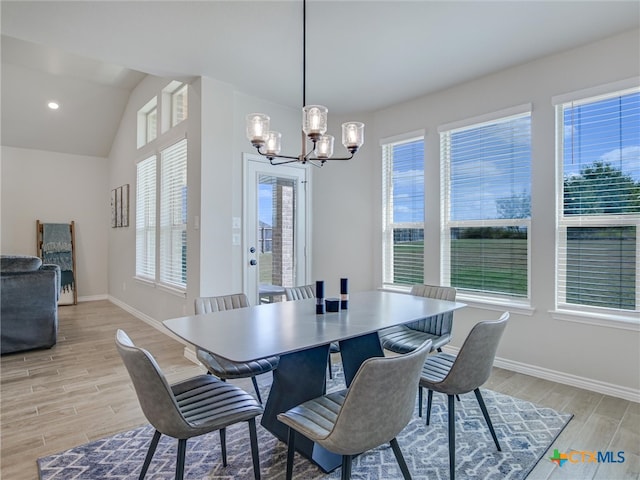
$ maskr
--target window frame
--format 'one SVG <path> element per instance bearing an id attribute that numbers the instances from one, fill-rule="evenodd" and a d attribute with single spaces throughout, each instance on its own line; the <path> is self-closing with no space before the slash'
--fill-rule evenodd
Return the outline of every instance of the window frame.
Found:
<path id="1" fill-rule="evenodd" d="M 467 130 L 514 120 L 528 116 L 531 125 L 532 117 L 532 104 L 528 103 L 442 125 L 437 128 L 440 136 L 440 186 L 441 190 L 440 233 L 440 278 L 441 284 L 451 286 L 451 232 L 453 228 L 510 227 L 526 228 L 527 236 L 526 242 L 527 251 L 526 268 L 527 288 L 526 295 L 511 295 L 507 293 L 502 294 L 498 292 L 467 289 L 456 287 L 458 291 L 458 298 L 473 306 L 499 310 L 507 307 L 515 312 L 527 315 L 532 315 L 534 310 L 531 306 L 532 289 L 531 284 L 532 221 L 531 214 L 526 218 L 455 220 L 450 219 L 452 202 L 451 187 L 451 159 L 444 151 L 444 143 L 449 141 L 444 137 L 458 131 Z M 532 160 L 532 133 L 529 129 L 529 194 L 531 198 L 533 189 Z"/>
<path id="2" fill-rule="evenodd" d="M 136 161 L 136 199 L 141 195 L 138 174 L 138 165 L 148 159 L 154 158 L 155 195 L 152 200 L 155 208 L 155 218 L 154 251 L 153 256 L 155 260 L 153 275 L 140 274 L 139 259 L 140 255 L 139 248 L 138 205 L 136 204 L 135 274 L 134 279 L 139 282 L 181 297 L 185 298 L 188 286 L 188 256 L 188 178 L 189 150 L 187 134 L 188 122 L 182 121 L 175 126 L 165 129 L 164 125 L 169 125 L 171 121 L 171 102 L 164 101 L 166 96 L 170 97 L 169 88 L 174 91 L 184 84 L 188 90 L 188 84 L 172 81 L 138 111 L 137 136 L 139 142 L 145 135 L 147 125 L 146 118 L 151 109 L 156 108 L 158 113 L 158 134 L 155 139 L 143 145 L 138 145 L 138 157 Z M 182 239 L 182 264 L 184 268 L 181 276 L 185 282 L 166 281 L 163 264 L 165 260 L 162 251 L 162 216 L 163 212 L 162 191 L 162 173 L 163 153 L 182 141 L 186 142 L 183 189 L 186 189 L 181 201 L 186 207 L 182 216 L 184 222 L 181 223 Z"/>
<path id="3" fill-rule="evenodd" d="M 393 267 L 394 261 L 394 230 L 399 229 L 422 229 L 424 240 L 425 222 L 424 216 L 425 206 L 425 197 L 423 189 L 423 218 L 422 222 L 401 222 L 389 221 L 390 216 L 393 216 L 393 175 L 387 175 L 389 170 L 393 171 L 393 164 L 389 165 L 386 163 L 394 160 L 388 156 L 387 149 L 392 149 L 396 146 L 422 141 L 424 150 L 422 161 L 423 175 L 423 187 L 424 189 L 424 173 L 426 150 L 425 146 L 426 136 L 424 130 L 418 130 L 380 140 L 382 163 L 382 265 L 381 279 L 382 288 L 409 291 L 411 285 L 402 283 L 394 283 L 394 271 Z M 422 277 L 424 281 L 424 248 L 423 246 L 422 265 Z"/>
<path id="4" fill-rule="evenodd" d="M 638 330 L 640 326 L 640 214 L 633 214 L 584 215 L 580 214 L 564 215 L 564 148 L 565 144 L 564 109 L 571 105 L 575 106 L 592 104 L 606 99 L 610 99 L 633 93 L 640 93 L 640 78 L 634 78 L 553 97 L 552 102 L 555 112 L 556 178 L 556 225 L 555 266 L 554 270 L 555 288 L 554 309 L 551 313 L 554 319 L 625 329 Z M 636 227 L 635 238 L 636 256 L 635 310 L 574 303 L 569 303 L 562 293 L 566 294 L 567 272 L 566 263 L 562 263 L 563 253 L 567 248 L 566 232 L 569 228 L 586 227 L 602 228 L 632 226 Z"/>

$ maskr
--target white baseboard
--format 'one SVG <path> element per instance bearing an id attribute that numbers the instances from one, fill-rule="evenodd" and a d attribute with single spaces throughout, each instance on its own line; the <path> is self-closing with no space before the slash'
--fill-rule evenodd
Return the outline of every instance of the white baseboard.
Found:
<path id="1" fill-rule="evenodd" d="M 110 299 L 108 298 L 110 297 L 106 294 L 100 294 L 102 295 L 98 295 L 84 296 L 78 297 L 78 303 L 83 302 L 106 300 Z"/>
<path id="2" fill-rule="evenodd" d="M 184 349 L 184 356 L 189 360 L 198 365 L 202 365 L 201 364 L 196 355 L 195 348 L 191 345 L 186 345 Z"/>
<path id="3" fill-rule="evenodd" d="M 185 345 L 185 351 L 191 346 L 182 339 L 174 334 L 165 327 L 162 322 L 151 317 L 123 302 L 111 296 L 108 296 L 108 300 L 137 318 L 143 321 L 159 331 Z M 195 350 L 193 356 L 195 359 Z M 195 363 L 199 363 L 196 359 Z M 186 357 L 190 360 L 192 358 Z"/>
<path id="4" fill-rule="evenodd" d="M 631 388 L 613 384 L 554 370 L 497 357 L 495 357 L 494 366 L 515 372 L 587 390 L 619 398 L 638 403 L 640 403 L 640 390 L 636 390 Z M 459 348 L 450 346 L 446 346 L 443 350 L 452 354 L 457 354 Z"/>

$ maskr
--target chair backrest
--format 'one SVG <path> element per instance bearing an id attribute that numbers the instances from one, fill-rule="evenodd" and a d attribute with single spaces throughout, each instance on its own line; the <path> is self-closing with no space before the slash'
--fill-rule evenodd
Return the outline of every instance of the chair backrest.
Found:
<path id="1" fill-rule="evenodd" d="M 127 334 L 123 330 L 117 329 L 115 341 L 117 349 L 129 374 L 137 395 L 141 407 L 146 418 L 161 433 L 180 439 L 181 431 L 185 428 L 186 422 L 180 411 L 170 386 L 160 368 L 151 354 L 142 348 L 136 347 Z"/>
<path id="2" fill-rule="evenodd" d="M 304 285 L 306 286 L 289 287 L 285 287 L 285 295 L 287 300 L 298 300 L 302 299 L 315 298 L 315 293 L 313 285 Z"/>
<path id="3" fill-rule="evenodd" d="M 479 387 L 487 381 L 491 373 L 497 349 L 509 317 L 509 312 L 504 312 L 497 321 L 483 321 L 476 324 L 469 333 L 458 353 L 456 358 L 447 376 L 439 385 L 444 391 L 454 394 L 466 393 Z"/>
<path id="4" fill-rule="evenodd" d="M 373 357 L 364 361 L 357 372 L 348 390 L 347 394 L 332 430 L 322 444 L 331 451 L 343 455 L 352 455 L 369 450 L 392 440 L 404 429 L 412 417 L 415 406 L 416 392 L 422 367 L 431 348 L 431 339 L 417 349 L 407 354 L 388 357 Z"/>
<path id="5" fill-rule="evenodd" d="M 243 293 L 238 293 L 229 295 L 209 297 L 199 297 L 194 300 L 195 308 L 195 314 L 201 314 L 234 309 L 248 307 L 249 303 L 247 295 Z"/>
<path id="6" fill-rule="evenodd" d="M 407 325 L 410 329 L 426 332 L 435 335 L 451 334 L 454 311 L 437 315 L 420 320 Z M 411 295 L 442 300 L 455 301 L 456 295 L 456 289 L 452 287 L 437 286 L 417 284 L 412 286 Z"/>

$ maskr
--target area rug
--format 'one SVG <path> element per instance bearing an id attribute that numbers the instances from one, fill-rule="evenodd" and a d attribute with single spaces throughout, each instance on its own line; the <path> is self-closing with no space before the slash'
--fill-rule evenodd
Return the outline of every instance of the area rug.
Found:
<path id="1" fill-rule="evenodd" d="M 502 448 L 501 452 L 497 451 L 473 393 L 461 396 L 461 401 L 456 403 L 456 470 L 458 478 L 471 479 L 522 480 L 529 474 L 573 416 L 535 405 L 526 401 L 484 389 L 483 395 Z M 134 479 L 138 477 L 154 429 L 149 424 L 138 428 L 38 459 L 40 480 Z M 435 393 L 433 400 L 431 426 L 426 426 L 423 418 L 418 417 L 417 404 L 412 421 L 397 438 L 414 479 L 419 480 L 449 479 L 446 396 Z M 218 432 L 189 440 L 187 446 L 185 480 L 253 479 L 247 424 L 243 423 L 227 428 L 228 467 L 222 467 Z M 353 460 L 352 480 L 392 480 L 403 478 L 390 446 L 386 445 L 360 455 Z M 284 479 L 287 447 L 258 424 L 259 447 L 262 479 Z M 174 479 L 177 441 L 163 435 L 146 477 L 151 480 Z M 302 456 L 296 455 L 293 478 L 303 480 L 340 478 L 340 469 L 327 474 Z M 336 373 L 328 391 L 341 387 L 341 372 Z M 263 386 L 265 399 L 269 385 Z"/>

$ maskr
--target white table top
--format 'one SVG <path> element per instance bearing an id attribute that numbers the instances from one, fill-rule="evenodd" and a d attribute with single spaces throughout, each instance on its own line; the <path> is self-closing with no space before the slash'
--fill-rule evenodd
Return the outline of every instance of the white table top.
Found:
<path id="1" fill-rule="evenodd" d="M 251 307 L 170 319 L 163 322 L 168 329 L 189 343 L 232 361 L 244 362 L 275 355 L 289 353 L 374 332 L 390 326 L 411 322 L 464 307 L 463 303 L 438 300 L 398 293 L 375 291 L 355 292 L 350 295 L 348 309 L 337 313 L 327 313 L 320 315 L 315 314 L 316 298 L 311 299 L 264 304 Z"/>

